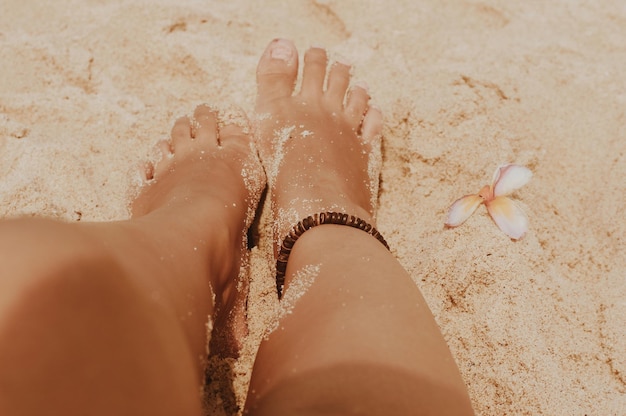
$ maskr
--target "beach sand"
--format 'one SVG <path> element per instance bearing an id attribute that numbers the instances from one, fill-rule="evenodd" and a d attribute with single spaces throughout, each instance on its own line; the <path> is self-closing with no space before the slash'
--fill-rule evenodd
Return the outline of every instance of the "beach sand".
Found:
<path id="1" fill-rule="evenodd" d="M 0 217 L 43 215 L 67 221 L 103 221 L 129 218 L 128 204 L 138 180 L 136 165 L 148 157 L 156 141 L 167 137 L 174 118 L 191 112 L 196 104 L 238 105 L 251 114 L 255 96 L 255 65 L 267 42 L 278 36 L 293 39 L 301 51 L 312 45 L 327 47 L 331 56 L 354 62 L 354 80 L 367 80 L 375 103 L 385 112 L 384 153 L 378 227 L 425 297 L 457 361 L 478 415 L 626 415 L 626 73 L 626 4 L 622 1 L 571 2 L 566 0 L 510 2 L 492 0 L 294 1 L 87 0 L 3 0 L 0 9 Z M 251 333 L 239 362 L 213 362 L 208 396 L 211 414 L 234 414 L 245 397 L 250 370 L 260 338 L 278 310 L 269 260 L 262 244 L 252 252 L 252 284 L 249 315 Z M 501 163 L 525 164 L 535 177 L 512 196 L 529 216 L 530 230 L 522 241 L 513 242 L 494 225 L 483 206 L 458 229 L 444 228 L 446 208 L 458 197 L 478 191 Z"/>

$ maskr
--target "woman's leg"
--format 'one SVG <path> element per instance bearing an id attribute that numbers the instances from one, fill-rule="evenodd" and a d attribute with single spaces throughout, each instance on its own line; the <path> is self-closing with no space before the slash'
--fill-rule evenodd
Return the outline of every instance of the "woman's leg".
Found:
<path id="1" fill-rule="evenodd" d="M 240 333 L 245 330 L 240 314 L 246 283 L 238 281 L 245 232 L 265 182 L 264 174 L 244 127 L 230 124 L 218 129 L 216 113 L 206 106 L 196 108 L 193 121 L 182 117 L 173 128 L 171 142 L 162 142 L 163 159 L 146 173 L 152 178 L 134 202 L 132 220 L 112 223 L 69 224 L 40 219 L 22 219 L 0 222 L 0 414 L 15 415 L 51 414 L 78 415 L 201 414 L 201 388 L 207 349 L 207 325 L 215 315 L 215 326 L 237 325 Z"/>
<path id="2" fill-rule="evenodd" d="M 256 360 L 247 401 L 247 412 L 260 415 L 353 414 L 399 415 L 412 414 L 472 414 L 470 401 L 456 365 L 427 305 L 413 281 L 388 250 L 376 239 L 361 230 L 339 225 L 320 225 L 305 232 L 294 245 L 287 265 L 285 298 L 291 297 L 292 309 L 262 343 Z M 298 53 L 290 42 L 277 40 L 270 44 L 260 61 L 257 73 L 259 91 L 257 105 L 259 116 L 257 139 L 262 159 L 267 172 L 276 224 L 276 237 L 279 242 L 292 225 L 309 215 L 326 211 L 340 211 L 355 215 L 374 225 L 374 208 L 380 164 L 379 152 L 382 116 L 377 109 L 368 108 L 369 95 L 364 87 L 357 86 L 350 88 L 343 104 L 349 82 L 349 66 L 339 63 L 332 64 L 324 90 L 327 60 L 324 49 L 312 48 L 305 53 L 301 92 L 292 96 L 297 72 Z M 289 292 L 297 287 L 309 286 L 296 301 Z"/>

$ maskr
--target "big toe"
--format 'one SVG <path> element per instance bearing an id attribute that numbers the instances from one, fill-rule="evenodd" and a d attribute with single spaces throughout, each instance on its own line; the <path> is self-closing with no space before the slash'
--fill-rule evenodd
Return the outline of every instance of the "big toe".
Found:
<path id="1" fill-rule="evenodd" d="M 260 59 L 257 69 L 257 82 L 258 86 L 257 101 L 257 111 L 263 111 L 266 104 L 276 99 L 291 96 L 294 89 L 298 68 L 298 56 L 297 51 L 293 43 L 284 39 L 274 39 L 268 46 Z"/>

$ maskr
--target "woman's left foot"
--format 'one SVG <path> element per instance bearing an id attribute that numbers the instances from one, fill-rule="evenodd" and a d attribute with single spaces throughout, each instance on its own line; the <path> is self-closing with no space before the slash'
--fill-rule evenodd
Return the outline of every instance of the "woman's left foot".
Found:
<path id="1" fill-rule="evenodd" d="M 245 303 L 247 295 L 246 254 L 246 232 L 252 221 L 262 192 L 265 186 L 265 176 L 249 134 L 247 120 L 242 113 L 229 114 L 229 123 L 221 123 L 216 111 L 205 105 L 197 107 L 192 118 L 184 117 L 177 120 L 172 130 L 171 140 L 158 143 L 163 157 L 155 166 L 148 164 L 145 173 L 147 182 L 132 205 L 132 226 L 144 235 L 142 239 L 146 247 L 154 256 L 157 263 L 151 275 L 166 294 L 162 295 L 155 288 L 151 292 L 154 297 L 171 298 L 179 319 L 183 321 L 192 345 L 206 345 L 206 339 L 197 339 L 206 333 L 207 317 L 213 310 L 215 333 L 234 335 L 213 343 L 222 355 L 233 355 L 247 331 L 245 320 Z M 214 311 L 212 305 L 211 292 L 214 298 Z"/>

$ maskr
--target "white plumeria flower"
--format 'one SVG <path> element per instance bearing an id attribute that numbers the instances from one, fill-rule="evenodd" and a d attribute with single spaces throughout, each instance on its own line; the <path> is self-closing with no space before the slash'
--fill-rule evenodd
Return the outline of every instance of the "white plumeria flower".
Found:
<path id="1" fill-rule="evenodd" d="M 449 227 L 455 227 L 463 223 L 470 217 L 480 204 L 484 203 L 492 219 L 501 230 L 510 237 L 515 240 L 521 239 L 528 230 L 528 220 L 523 211 L 507 196 L 527 183 L 532 178 L 532 173 L 528 168 L 514 164 L 500 165 L 496 170 L 491 185 L 484 186 L 478 194 L 467 195 L 457 200 L 450 206 L 445 224 Z"/>

